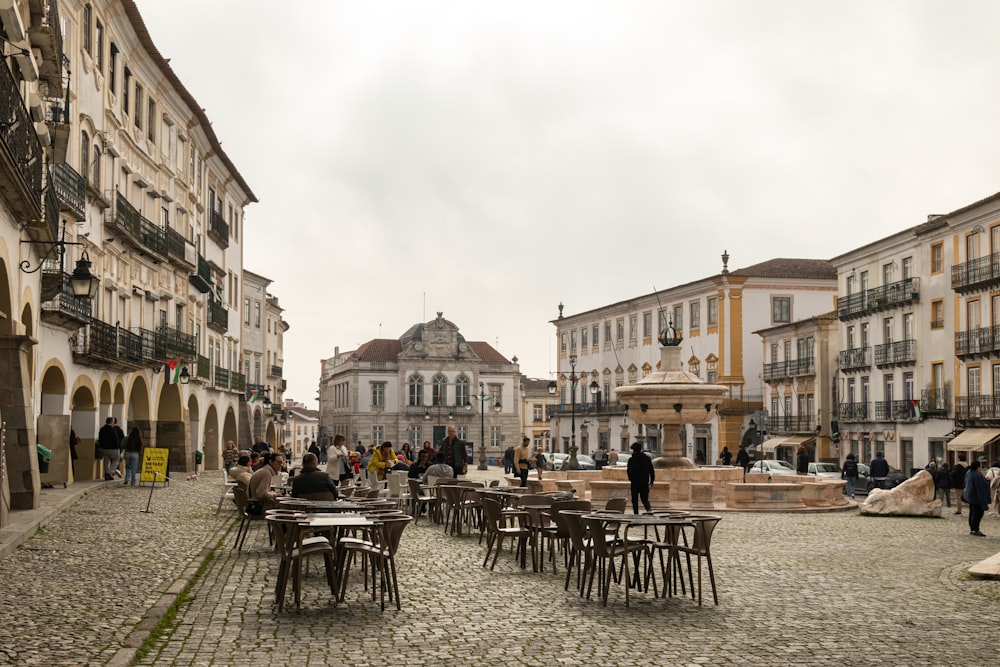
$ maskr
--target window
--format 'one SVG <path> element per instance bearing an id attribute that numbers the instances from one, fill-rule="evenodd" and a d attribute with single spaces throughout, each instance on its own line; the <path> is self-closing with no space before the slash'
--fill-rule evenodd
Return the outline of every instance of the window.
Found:
<path id="1" fill-rule="evenodd" d="M 599 325 L 595 324 L 592 328 L 592 345 L 596 348 L 599 344 Z"/>
<path id="2" fill-rule="evenodd" d="M 137 82 L 135 86 L 134 109 L 134 121 L 135 127 L 140 128 L 142 127 L 143 95 L 143 87 Z"/>
<path id="3" fill-rule="evenodd" d="M 778 347 L 777 343 L 772 343 L 770 347 L 770 362 L 773 364 L 778 362 Z"/>
<path id="4" fill-rule="evenodd" d="M 130 112 L 130 90 L 132 74 L 130 70 L 126 65 L 123 70 L 122 102 L 122 111 L 127 116 Z"/>
<path id="5" fill-rule="evenodd" d="M 421 375 L 417 374 L 411 376 L 408 382 L 408 406 L 419 406 L 423 405 L 422 399 L 423 393 L 423 379 Z"/>
<path id="6" fill-rule="evenodd" d="M 848 275 L 846 281 L 846 288 L 848 296 L 852 295 L 856 289 L 856 275 L 852 273 L 853 274 Z"/>
<path id="7" fill-rule="evenodd" d="M 883 265 L 882 270 L 883 270 L 882 281 L 882 285 L 889 285 L 892 281 L 892 276 L 894 268 L 894 264 L 890 262 Z"/>
<path id="8" fill-rule="evenodd" d="M 883 319 L 883 343 L 889 343 L 893 342 L 894 338 L 893 331 L 893 318 L 889 317 Z"/>
<path id="9" fill-rule="evenodd" d="M 931 321 L 930 325 L 932 329 L 939 329 L 944 327 L 944 302 L 942 298 L 931 302 Z"/>
<path id="10" fill-rule="evenodd" d="M 915 399 L 915 393 L 914 376 L 913 372 L 903 372 L 904 394 L 904 399 L 908 401 Z"/>
<path id="11" fill-rule="evenodd" d="M 254 326 L 259 329 L 261 326 L 261 305 L 259 301 L 254 301 Z"/>
<path id="12" fill-rule="evenodd" d="M 894 399 L 894 377 L 891 373 L 884 376 L 884 399 L 887 403 L 891 403 Z"/>
<path id="13" fill-rule="evenodd" d="M 850 350 L 855 349 L 854 345 L 855 337 L 855 325 L 847 326 L 846 335 L 847 333 L 847 349 Z"/>
<path id="14" fill-rule="evenodd" d="M 869 344 L 869 323 L 864 321 L 861 325 L 860 334 L 860 348 L 868 348 Z"/>
<path id="15" fill-rule="evenodd" d="M 119 51 L 118 48 L 114 42 L 111 42 L 109 52 L 110 54 L 108 66 L 108 76 L 109 88 L 112 93 L 116 93 L 117 88 L 116 83 L 117 61 Z"/>
<path id="16" fill-rule="evenodd" d="M 634 344 L 637 339 L 638 331 L 637 316 L 632 314 L 629 318 L 629 340 Z"/>
<path id="17" fill-rule="evenodd" d="M 100 147 L 95 144 L 92 149 L 91 182 L 94 188 L 98 190 L 100 189 L 101 165 L 101 154 Z"/>
<path id="18" fill-rule="evenodd" d="M 910 341 L 915 339 L 914 332 L 914 313 L 905 313 L 903 316 L 903 340 Z"/>
<path id="19" fill-rule="evenodd" d="M 981 393 L 980 368 L 977 366 L 967 367 L 967 396 L 979 396 Z"/>
<path id="20" fill-rule="evenodd" d="M 501 438 L 502 434 L 500 426 L 490 426 L 490 444 L 491 448 L 499 448 L 501 443 Z"/>
<path id="21" fill-rule="evenodd" d="M 254 382 L 256 384 L 261 384 L 261 364 L 259 360 L 255 361 Z"/>
<path id="22" fill-rule="evenodd" d="M 376 425 L 372 427 L 372 443 L 380 443 L 384 441 L 384 426 Z"/>
<path id="23" fill-rule="evenodd" d="M 787 323 L 791 322 L 791 297 L 772 297 L 772 323 Z"/>
<path id="24" fill-rule="evenodd" d="M 502 402 L 501 400 L 503 384 L 488 384 L 488 395 L 491 401 L 491 407 L 499 404 L 502 408 Z"/>
<path id="25" fill-rule="evenodd" d="M 913 260 L 912 256 L 910 257 L 906 257 L 902 259 L 902 279 L 906 280 L 913 277 Z"/>
<path id="26" fill-rule="evenodd" d="M 677 305 L 673 307 L 672 318 L 674 328 L 678 333 L 679 337 L 683 331 L 683 305 Z"/>
<path id="27" fill-rule="evenodd" d="M 245 297 L 244 304 L 243 312 L 244 318 L 244 322 L 246 326 L 250 326 L 250 299 Z"/>
<path id="28" fill-rule="evenodd" d="M 570 352 L 574 354 L 577 350 L 577 334 L 576 330 L 570 331 Z"/>
<path id="29" fill-rule="evenodd" d="M 93 17 L 93 10 L 91 4 L 87 3 L 84 7 L 82 24 L 83 48 L 87 54 L 92 54 L 92 39 Z"/>
<path id="30" fill-rule="evenodd" d="M 689 326 L 691 330 L 700 328 L 700 301 L 692 301 L 689 305 Z"/>
<path id="31" fill-rule="evenodd" d="M 689 372 L 694 375 L 700 377 L 700 360 L 696 357 L 691 357 L 688 362 Z"/>
<path id="32" fill-rule="evenodd" d="M 463 407 L 466 405 L 470 404 L 469 379 L 463 375 L 458 377 L 456 380 L 455 399 L 455 405 L 458 407 Z"/>
<path id="33" fill-rule="evenodd" d="M 711 297 L 707 299 L 707 326 L 717 326 L 718 322 L 718 302 L 717 297 Z"/>
<path id="34" fill-rule="evenodd" d="M 610 344 L 612 340 L 611 329 L 611 325 L 610 320 L 605 322 L 604 333 L 604 340 L 606 345 Z"/>
<path id="35" fill-rule="evenodd" d="M 385 382 L 373 382 L 371 385 L 371 403 L 373 408 L 384 408 L 385 404 Z"/>
<path id="36" fill-rule="evenodd" d="M 621 343 L 624 339 L 624 318 L 618 318 L 616 322 L 616 341 Z"/>
<path id="37" fill-rule="evenodd" d="M 664 331 L 667 328 L 668 324 L 667 316 L 665 310 L 658 310 L 658 327 L 657 331 L 660 332 Z"/>
<path id="38" fill-rule="evenodd" d="M 150 97 L 148 101 L 147 126 L 147 139 L 151 142 L 155 142 L 156 114 L 156 102 Z"/>
<path id="39" fill-rule="evenodd" d="M 533 404 L 533 422 L 543 422 L 543 405 Z"/>
<path id="40" fill-rule="evenodd" d="M 648 338 L 652 337 L 652 312 L 644 312 L 643 315 L 643 337 Z"/>
<path id="41" fill-rule="evenodd" d="M 433 379 L 432 390 L 432 404 L 435 406 L 442 406 L 447 404 L 447 380 L 445 376 L 441 374 L 437 374 Z"/>
<path id="42" fill-rule="evenodd" d="M 97 19 L 96 23 L 95 34 L 95 56 L 96 68 L 98 72 L 102 71 L 104 66 L 103 51 L 104 27 L 101 21 Z"/>
<path id="43" fill-rule="evenodd" d="M 463 441 L 468 441 L 468 426 L 464 425 L 459 425 L 456 427 L 457 433 L 457 438 Z"/>
<path id="44" fill-rule="evenodd" d="M 560 338 L 560 349 L 564 354 L 567 350 L 567 333 L 563 332 Z"/>
<path id="45" fill-rule="evenodd" d="M 581 340 L 581 349 L 586 352 L 588 345 L 588 329 L 585 327 L 580 330 Z"/>
<path id="46" fill-rule="evenodd" d="M 943 272 L 943 251 L 944 245 L 942 241 L 931 245 L 930 248 L 930 265 L 931 273 L 939 273 Z"/>

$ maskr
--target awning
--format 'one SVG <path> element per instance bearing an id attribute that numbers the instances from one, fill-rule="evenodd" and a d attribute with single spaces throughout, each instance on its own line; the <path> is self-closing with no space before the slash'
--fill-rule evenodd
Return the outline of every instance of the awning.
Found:
<path id="1" fill-rule="evenodd" d="M 1000 429 L 968 428 L 953 439 L 947 443 L 947 450 L 964 452 L 981 451 L 984 446 L 992 442 L 1000 437 Z"/>
<path id="2" fill-rule="evenodd" d="M 789 447 L 797 449 L 800 446 L 815 444 L 815 436 L 794 436 L 785 438 L 777 437 L 765 441 L 762 445 L 765 452 L 771 452 L 775 451 L 777 447 Z"/>

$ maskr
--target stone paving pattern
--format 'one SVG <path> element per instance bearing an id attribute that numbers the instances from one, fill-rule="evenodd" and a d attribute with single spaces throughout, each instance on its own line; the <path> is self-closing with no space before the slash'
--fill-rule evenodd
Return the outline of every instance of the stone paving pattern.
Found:
<path id="1" fill-rule="evenodd" d="M 810 514 L 760 514 L 724 512 L 712 544 L 721 605 L 708 604 L 699 608 L 691 598 L 656 599 L 637 593 L 626 610 L 622 588 L 613 584 L 608 608 L 563 590 L 563 576 L 519 570 L 509 553 L 502 554 L 494 572 L 481 568 L 483 552 L 477 536 L 446 537 L 442 527 L 423 520 L 405 531 L 399 553 L 403 609 L 381 612 L 365 593 L 355 572 L 345 604 L 332 603 L 317 561 L 307 579 L 302 609 L 277 612 L 273 602 L 274 554 L 267 548 L 266 532 L 257 525 L 243 553 L 232 551 L 235 512 L 227 508 L 217 518 L 213 512 L 222 486 L 215 476 L 156 490 L 152 514 L 143 514 L 144 491 L 110 485 L 94 488 L 0 565 L 4 586 L 0 626 L 0 664 L 79 665 L 133 664 L 134 648 L 147 634 L 141 619 L 186 584 L 202 561 L 209 561 L 171 625 L 135 665 L 486 665 L 637 664 L 690 665 L 951 665 L 996 665 L 991 633 L 1000 614 L 1000 582 L 971 580 L 964 569 L 1000 550 L 1000 519 L 985 519 L 986 538 L 969 537 L 966 520 L 948 513 L 943 519 L 863 517 L 854 512 Z"/>

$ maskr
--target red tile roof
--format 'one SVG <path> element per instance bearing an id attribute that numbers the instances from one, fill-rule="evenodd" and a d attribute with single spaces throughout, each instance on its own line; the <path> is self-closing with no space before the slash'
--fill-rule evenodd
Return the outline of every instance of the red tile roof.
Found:
<path id="1" fill-rule="evenodd" d="M 735 276 L 767 278 L 783 278 L 824 279 L 835 280 L 837 276 L 836 268 L 829 260 L 813 259 L 777 258 L 730 272 Z"/>
<path id="2" fill-rule="evenodd" d="M 395 362 L 402 349 L 399 339 L 374 339 L 361 345 L 356 352 L 356 356 L 359 361 Z"/>
<path id="3" fill-rule="evenodd" d="M 468 343 L 476 354 L 481 358 L 484 363 L 491 365 L 504 365 L 512 363 L 486 342 L 478 341 L 469 341 Z"/>

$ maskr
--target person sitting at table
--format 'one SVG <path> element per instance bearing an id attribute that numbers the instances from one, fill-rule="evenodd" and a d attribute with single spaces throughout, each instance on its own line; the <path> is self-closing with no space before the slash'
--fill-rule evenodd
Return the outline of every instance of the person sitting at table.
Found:
<path id="1" fill-rule="evenodd" d="M 314 453 L 310 452 L 303 455 L 302 466 L 299 472 L 292 480 L 291 496 L 299 498 L 306 497 L 307 495 L 330 492 L 335 500 L 339 497 L 337 487 L 327 472 L 318 469 L 318 458 Z"/>
<path id="2" fill-rule="evenodd" d="M 634 514 L 639 514 L 638 506 L 640 499 L 646 511 L 650 513 L 651 509 L 649 498 L 649 487 L 655 480 L 655 472 L 650 458 L 643 454 L 643 443 L 635 442 L 631 447 L 633 454 L 627 463 L 627 473 L 630 483 L 631 497 Z"/>
<path id="3" fill-rule="evenodd" d="M 251 470 L 255 472 L 265 465 L 266 460 L 261 457 L 261 455 L 256 452 L 252 452 L 250 455 L 250 461 L 249 465 Z"/>
<path id="4" fill-rule="evenodd" d="M 273 476 L 282 470 L 285 464 L 284 458 L 280 453 L 271 452 L 263 457 L 265 464 L 254 473 L 250 479 L 248 486 L 248 496 L 250 501 L 258 501 L 263 511 L 276 507 L 275 499 L 282 494 L 271 489 Z"/>
<path id="5" fill-rule="evenodd" d="M 392 471 L 409 471 L 409 466 L 404 455 L 400 453 L 397 457 L 397 461 L 391 468 Z"/>
<path id="6" fill-rule="evenodd" d="M 428 468 L 430 459 L 427 450 L 423 449 L 419 451 L 417 461 L 408 469 L 408 478 L 417 479 L 421 478 Z"/>
<path id="7" fill-rule="evenodd" d="M 435 454 L 435 463 L 427 468 L 420 482 L 426 485 L 430 477 L 437 477 L 454 478 L 454 469 L 445 462 L 446 458 L 446 454 L 442 451 Z"/>
<path id="8" fill-rule="evenodd" d="M 239 485 L 243 490 L 247 490 L 253 471 L 250 466 L 250 456 L 243 454 L 238 459 L 236 464 L 230 468 L 228 475 L 229 479 Z"/>
<path id="9" fill-rule="evenodd" d="M 396 461 L 396 455 L 393 450 L 391 441 L 385 441 L 373 453 L 368 463 L 367 469 L 369 473 L 369 479 L 374 475 L 377 480 L 382 481 L 386 479 L 386 473 Z"/>

